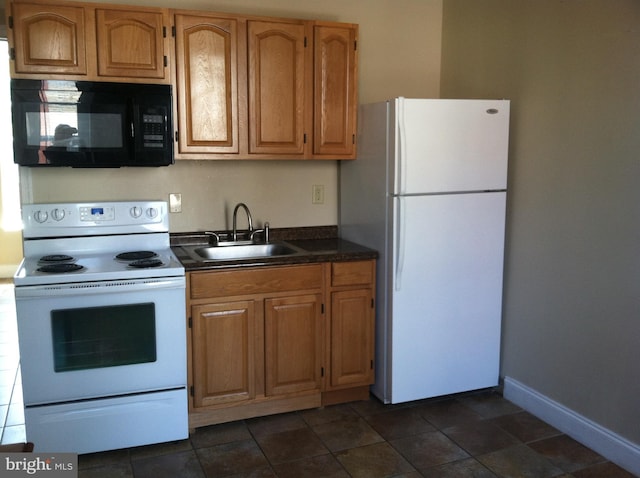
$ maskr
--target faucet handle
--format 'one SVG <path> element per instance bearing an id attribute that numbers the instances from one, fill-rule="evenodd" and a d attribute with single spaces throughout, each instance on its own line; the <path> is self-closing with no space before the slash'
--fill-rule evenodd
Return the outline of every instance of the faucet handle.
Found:
<path id="1" fill-rule="evenodd" d="M 220 240 L 220 236 L 218 233 L 207 231 L 205 231 L 204 234 L 209 236 L 213 236 L 215 238 L 215 242 L 219 243 L 221 239 Z"/>
<path id="2" fill-rule="evenodd" d="M 254 229 L 250 234 L 250 240 L 253 241 L 256 234 L 263 234 L 263 238 L 265 243 L 269 242 L 270 231 L 270 227 L 268 222 L 265 222 L 263 228 L 264 229 Z"/>

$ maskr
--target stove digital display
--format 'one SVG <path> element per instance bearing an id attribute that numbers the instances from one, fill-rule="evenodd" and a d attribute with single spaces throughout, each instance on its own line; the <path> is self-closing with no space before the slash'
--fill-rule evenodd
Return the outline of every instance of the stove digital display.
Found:
<path id="1" fill-rule="evenodd" d="M 108 206 L 83 206 L 79 208 L 80 214 L 80 221 L 115 221 L 115 208 Z"/>

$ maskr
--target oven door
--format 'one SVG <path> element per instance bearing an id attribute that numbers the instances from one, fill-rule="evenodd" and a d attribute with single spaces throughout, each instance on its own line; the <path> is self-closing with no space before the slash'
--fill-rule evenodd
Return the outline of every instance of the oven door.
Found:
<path id="1" fill-rule="evenodd" d="M 67 402 L 76 400 L 125 395 L 186 387 L 186 350 L 185 277 L 163 278 L 15 287 L 24 400 L 26 406 Z"/>

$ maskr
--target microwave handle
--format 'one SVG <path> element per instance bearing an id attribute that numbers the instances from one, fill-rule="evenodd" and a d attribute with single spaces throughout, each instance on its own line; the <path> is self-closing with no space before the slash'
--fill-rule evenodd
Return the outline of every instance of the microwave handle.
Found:
<path id="1" fill-rule="evenodd" d="M 129 118 L 130 122 L 130 128 L 131 140 L 134 141 L 136 140 L 136 127 L 137 123 L 141 118 L 141 110 L 140 105 L 134 104 L 131 112 L 132 116 Z"/>

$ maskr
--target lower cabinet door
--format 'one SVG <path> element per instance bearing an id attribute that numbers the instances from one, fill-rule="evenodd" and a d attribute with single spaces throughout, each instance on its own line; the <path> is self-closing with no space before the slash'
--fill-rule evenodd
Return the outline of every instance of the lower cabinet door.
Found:
<path id="1" fill-rule="evenodd" d="M 300 296 L 265 299 L 265 360 L 266 374 L 265 392 L 266 396 L 314 390 L 319 390 L 321 386 L 322 328 L 321 294 L 310 294 Z"/>
<path id="2" fill-rule="evenodd" d="M 193 404 L 194 408 L 253 399 L 255 395 L 255 348 L 254 341 L 256 317 L 255 312 L 255 302 L 250 300 L 192 306 L 193 368 Z"/>
<path id="3" fill-rule="evenodd" d="M 371 289 L 353 290 L 332 292 L 331 343 L 331 358 L 330 387 L 338 387 L 367 385 L 373 383 L 374 314 Z"/>

